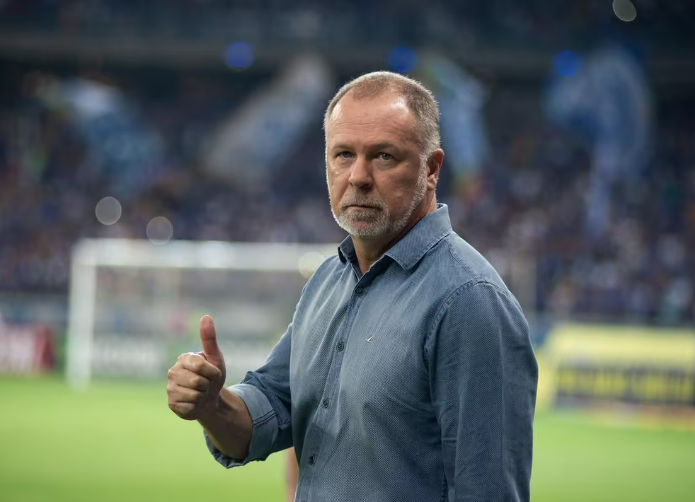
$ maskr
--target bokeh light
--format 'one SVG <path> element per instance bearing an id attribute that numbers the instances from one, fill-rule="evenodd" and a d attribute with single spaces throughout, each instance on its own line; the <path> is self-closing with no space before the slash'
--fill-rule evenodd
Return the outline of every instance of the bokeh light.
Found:
<path id="1" fill-rule="evenodd" d="M 417 60 L 416 52 L 410 47 L 399 46 L 392 49 L 388 55 L 388 65 L 391 70 L 402 74 L 406 74 L 412 71 L 415 67 Z"/>
<path id="2" fill-rule="evenodd" d="M 122 207 L 120 203 L 115 197 L 108 196 L 101 199 L 96 205 L 95 210 L 96 218 L 101 224 L 109 226 L 118 222 L 122 214 Z"/>
<path id="3" fill-rule="evenodd" d="M 562 77 L 571 77 L 577 74 L 580 65 L 578 56 L 575 52 L 567 50 L 559 52 L 553 59 L 553 67 L 555 74 L 556 74 Z"/>
<path id="4" fill-rule="evenodd" d="M 146 232 L 147 237 L 152 244 L 161 245 L 165 244 L 170 241 L 173 236 L 173 225 L 166 217 L 158 216 L 151 219 L 147 225 Z"/>
<path id="5" fill-rule="evenodd" d="M 614 0 L 612 4 L 613 12 L 621 21 L 626 22 L 631 22 L 636 19 L 637 15 L 636 9 L 633 3 L 629 0 Z"/>
<path id="6" fill-rule="evenodd" d="M 308 252 L 302 255 L 298 261 L 298 270 L 302 277 L 309 279 L 318 268 L 326 259 L 326 256 L 318 252 Z"/>
<path id="7" fill-rule="evenodd" d="M 244 69 L 249 67 L 253 64 L 254 58 L 254 53 L 252 45 L 249 42 L 239 41 L 229 44 L 226 48 L 224 54 L 224 60 L 227 65 L 233 68 L 240 69 Z"/>

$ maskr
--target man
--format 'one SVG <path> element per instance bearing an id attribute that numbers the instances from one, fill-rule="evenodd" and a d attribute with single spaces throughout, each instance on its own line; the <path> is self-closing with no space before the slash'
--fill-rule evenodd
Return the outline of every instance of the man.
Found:
<path id="1" fill-rule="evenodd" d="M 444 155 L 439 146 L 438 108 L 430 92 L 416 82 L 396 74 L 378 72 L 362 76 L 343 87 L 330 102 L 325 117 L 327 183 L 332 211 L 338 224 L 350 234 L 339 247 L 338 256 L 328 259 L 308 281 L 289 327 L 262 367 L 248 373 L 241 384 L 224 389 L 224 360 L 218 348 L 211 317 L 201 319 L 202 354 L 183 354 L 169 373 L 168 394 L 170 408 L 183 419 L 197 419 L 204 428 L 210 451 L 221 464 L 231 467 L 266 458 L 270 454 L 294 445 L 299 465 L 297 502 L 413 501 L 504 501 L 529 500 L 537 368 L 523 315 L 516 300 L 484 258 L 452 231 L 446 206 L 436 204 L 435 191 Z"/>

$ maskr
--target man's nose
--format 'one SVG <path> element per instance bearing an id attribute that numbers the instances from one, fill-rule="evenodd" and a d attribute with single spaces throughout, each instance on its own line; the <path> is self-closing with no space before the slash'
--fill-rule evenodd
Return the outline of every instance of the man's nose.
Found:
<path id="1" fill-rule="evenodd" d="M 352 166 L 349 179 L 350 184 L 356 187 L 356 188 L 367 189 L 372 185 L 373 180 L 372 178 L 371 167 L 367 159 L 358 156 Z"/>

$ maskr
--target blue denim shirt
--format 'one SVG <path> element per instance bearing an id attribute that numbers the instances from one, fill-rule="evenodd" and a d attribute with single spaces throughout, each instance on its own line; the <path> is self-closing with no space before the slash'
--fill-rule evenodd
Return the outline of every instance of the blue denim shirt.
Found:
<path id="1" fill-rule="evenodd" d="M 490 264 L 451 229 L 447 207 L 441 204 L 389 250 L 363 275 L 360 271 L 350 237 L 339 246 L 338 255 L 327 260 L 307 282 L 289 328 L 271 352 L 264 366 L 248 373 L 241 384 L 229 387 L 245 401 L 254 424 L 248 459 L 237 463 L 208 443 L 209 450 L 221 464 L 231 467 L 266 458 L 270 454 L 294 445 L 300 468 L 296 502 L 334 502 L 528 501 L 532 459 L 532 433 L 537 381 L 537 364 L 529 341 L 528 326 L 518 303 Z"/>

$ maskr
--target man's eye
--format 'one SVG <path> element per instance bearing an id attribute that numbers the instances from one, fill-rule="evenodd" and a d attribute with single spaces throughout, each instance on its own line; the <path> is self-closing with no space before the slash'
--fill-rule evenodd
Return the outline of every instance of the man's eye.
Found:
<path id="1" fill-rule="evenodd" d="M 394 157 L 390 154 L 385 152 L 381 152 L 378 154 L 378 158 L 381 160 L 386 161 L 390 161 L 394 159 Z"/>
<path id="2" fill-rule="evenodd" d="M 348 151 L 342 151 L 337 154 L 337 158 L 344 159 L 348 159 L 352 157 L 352 153 Z"/>

